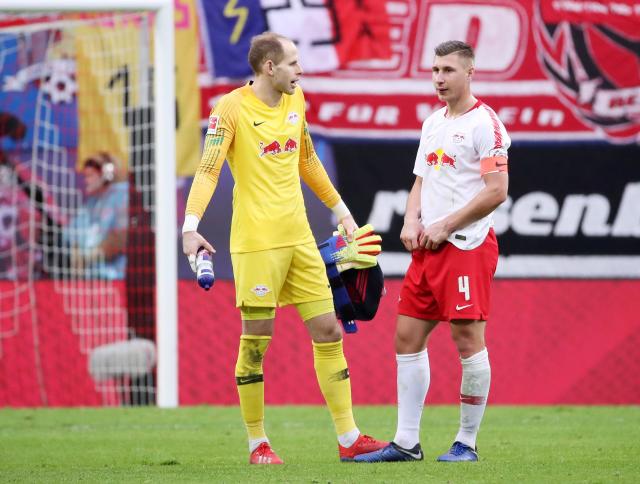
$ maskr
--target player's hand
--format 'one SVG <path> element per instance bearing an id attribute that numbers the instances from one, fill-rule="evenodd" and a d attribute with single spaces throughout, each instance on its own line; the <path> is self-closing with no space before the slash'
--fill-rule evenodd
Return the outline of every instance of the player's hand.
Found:
<path id="1" fill-rule="evenodd" d="M 406 249 L 406 250 L 411 252 L 418 249 L 420 246 L 419 241 L 422 234 L 424 228 L 419 220 L 413 221 L 405 221 L 400 236 L 401 241 Z"/>
<path id="2" fill-rule="evenodd" d="M 354 232 L 359 228 L 355 221 L 352 215 L 350 214 L 340 219 L 339 224 L 343 227 L 343 231 L 342 235 L 346 235 L 348 242 L 353 242 Z"/>
<path id="3" fill-rule="evenodd" d="M 347 245 L 334 253 L 333 257 L 340 272 L 353 268 L 358 269 L 363 269 L 373 267 L 377 264 L 377 257 L 380 253 L 382 249 L 381 245 L 382 239 L 380 235 L 374 233 L 374 228 L 370 223 L 353 231 L 353 241 L 347 241 Z M 338 225 L 338 231 L 332 235 L 346 238 L 346 230 L 342 225 Z"/>
<path id="4" fill-rule="evenodd" d="M 203 247 L 211 253 L 215 253 L 216 252 L 212 245 L 201 235 L 196 231 L 189 231 L 182 234 L 183 252 L 187 257 L 193 272 L 196 272 L 195 262 L 197 252 L 200 247 Z"/>
<path id="5" fill-rule="evenodd" d="M 434 223 L 425 228 L 419 240 L 419 245 L 427 250 L 436 250 L 442 243 L 446 241 L 450 234 L 446 221 L 442 220 Z"/>

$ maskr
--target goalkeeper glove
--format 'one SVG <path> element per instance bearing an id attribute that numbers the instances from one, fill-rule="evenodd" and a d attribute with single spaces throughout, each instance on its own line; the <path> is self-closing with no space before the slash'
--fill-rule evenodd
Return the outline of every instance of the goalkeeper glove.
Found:
<path id="1" fill-rule="evenodd" d="M 382 239 L 380 235 L 374 233 L 374 228 L 370 223 L 362 227 L 353 232 L 353 242 L 348 242 L 346 231 L 342 225 L 338 225 L 338 233 L 347 241 L 347 246 L 353 248 L 356 254 L 355 259 L 351 261 L 339 262 L 337 265 L 340 273 L 352 268 L 359 270 L 373 267 L 377 265 L 377 256 L 382 252 L 381 243 Z"/>
<path id="2" fill-rule="evenodd" d="M 337 266 L 339 273 L 352 268 L 357 269 L 363 269 L 374 267 L 377 263 L 377 256 L 381 251 L 381 237 L 375 233 L 372 224 L 368 224 L 355 230 L 353 234 L 353 242 L 348 242 L 346 231 L 342 225 L 338 225 L 338 231 L 333 233 L 333 237 L 327 240 L 333 249 L 331 253 L 332 260 Z"/>

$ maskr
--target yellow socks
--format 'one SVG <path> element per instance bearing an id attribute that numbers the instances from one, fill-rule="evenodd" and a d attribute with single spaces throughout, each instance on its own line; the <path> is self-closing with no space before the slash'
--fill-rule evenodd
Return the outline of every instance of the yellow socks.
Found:
<path id="1" fill-rule="evenodd" d="M 264 428 L 264 385 L 262 363 L 264 356 L 271 340 L 270 336 L 241 335 L 238 356 L 235 372 L 242 416 L 245 423 L 250 440 L 266 439 Z"/>
<path id="2" fill-rule="evenodd" d="M 264 428 L 264 386 L 262 362 L 271 339 L 269 336 L 241 335 L 240 343 L 235 373 L 242 415 L 250 441 L 266 439 Z M 352 411 L 351 390 L 348 367 L 344 356 L 342 341 L 328 343 L 313 343 L 314 357 L 314 364 L 319 385 L 332 417 L 338 435 L 346 434 L 356 429 Z"/>
<path id="3" fill-rule="evenodd" d="M 351 390 L 348 367 L 344 356 L 342 340 L 330 343 L 313 343 L 314 359 L 314 365 L 319 385 L 332 417 L 338 435 L 346 434 L 356 428 L 352 411 Z"/>

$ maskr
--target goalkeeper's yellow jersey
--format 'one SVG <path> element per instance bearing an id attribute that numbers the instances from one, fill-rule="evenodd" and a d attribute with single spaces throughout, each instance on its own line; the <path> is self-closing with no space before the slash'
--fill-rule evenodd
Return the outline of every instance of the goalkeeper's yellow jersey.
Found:
<path id="1" fill-rule="evenodd" d="M 203 155 L 188 197 L 186 213 L 196 215 L 200 220 L 215 190 L 223 161 L 227 158 L 235 183 L 233 194 L 233 212 L 231 229 L 230 248 L 232 253 L 248 252 L 296 245 L 314 241 L 306 214 L 300 180 L 300 176 L 327 207 L 334 206 L 341 200 L 315 152 L 306 124 L 304 95 L 298 86 L 292 95 L 283 94 L 278 107 L 270 107 L 257 98 L 249 83 L 222 97 L 211 112 Z"/>

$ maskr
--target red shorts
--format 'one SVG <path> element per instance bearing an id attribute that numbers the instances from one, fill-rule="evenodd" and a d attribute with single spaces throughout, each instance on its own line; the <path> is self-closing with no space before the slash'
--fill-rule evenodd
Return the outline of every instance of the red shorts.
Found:
<path id="1" fill-rule="evenodd" d="M 397 313 L 420 319 L 438 321 L 449 321 L 458 319 L 469 320 L 487 320 L 489 314 L 491 294 L 491 285 L 498 261 L 498 244 L 492 228 L 483 243 L 477 248 L 470 250 L 461 250 L 449 242 L 443 244 L 436 250 L 417 250 L 412 252 L 412 261 L 406 273 L 400 293 Z"/>

